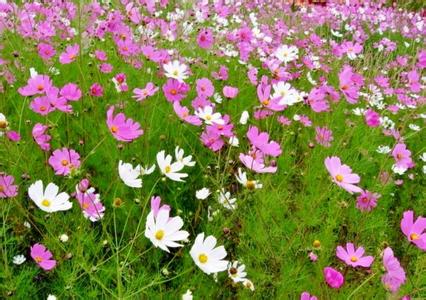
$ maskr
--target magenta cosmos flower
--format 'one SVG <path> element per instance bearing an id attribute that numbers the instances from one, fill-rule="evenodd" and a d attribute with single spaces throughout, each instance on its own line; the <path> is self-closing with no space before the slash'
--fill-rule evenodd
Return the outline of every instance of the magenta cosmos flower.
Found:
<path id="1" fill-rule="evenodd" d="M 152 96 L 157 92 L 159 88 L 155 86 L 152 82 L 148 82 L 144 89 L 136 88 L 133 91 L 134 95 L 131 97 L 137 100 L 135 101 L 142 101 L 148 97 Z"/>
<path id="2" fill-rule="evenodd" d="M 306 291 L 304 292 L 300 295 L 300 300 L 316 300 L 319 298 L 315 297 L 317 296 L 311 295 L 307 292 Z"/>
<path id="3" fill-rule="evenodd" d="M 94 97 L 102 97 L 103 95 L 103 88 L 99 83 L 95 83 L 91 85 L 89 92 L 90 95 Z"/>
<path id="4" fill-rule="evenodd" d="M 79 89 L 78 85 L 77 85 L 73 83 L 69 83 L 65 85 L 64 85 L 60 91 L 60 96 L 64 97 L 66 100 L 73 101 L 77 101 L 81 98 L 82 94 L 81 90 Z"/>
<path id="5" fill-rule="evenodd" d="M 370 256 L 363 256 L 365 251 L 363 247 L 358 247 L 360 248 L 355 249 L 354 244 L 350 243 L 346 243 L 346 248 L 345 250 L 342 246 L 338 246 L 336 249 L 336 256 L 350 266 L 355 267 L 361 266 L 362 267 L 370 267 L 373 261 L 374 261 L 374 257 Z"/>
<path id="6" fill-rule="evenodd" d="M 341 287 L 344 283 L 344 276 L 338 271 L 331 267 L 325 267 L 323 270 L 323 272 L 324 278 L 327 284 L 332 288 L 337 289 Z"/>
<path id="7" fill-rule="evenodd" d="M 352 169 L 349 166 L 342 164 L 340 158 L 334 156 L 332 157 L 327 157 L 324 162 L 327 169 L 331 176 L 333 181 L 338 185 L 350 193 L 361 193 L 363 190 L 355 184 L 360 183 L 360 177 L 356 174 L 352 173 Z"/>
<path id="8" fill-rule="evenodd" d="M 18 186 L 14 185 L 14 177 L 10 175 L 4 174 L 0 174 L 0 198 L 9 198 L 17 196 Z"/>
<path id="9" fill-rule="evenodd" d="M 107 125 L 114 138 L 120 141 L 130 142 L 136 139 L 143 134 L 143 130 L 140 128 L 140 124 L 137 122 L 135 122 L 131 119 L 126 119 L 126 117 L 123 113 L 119 113 L 115 116 L 113 115 L 114 111 L 114 106 L 111 106 L 107 112 Z"/>
<path id="10" fill-rule="evenodd" d="M 426 251 L 426 218 L 422 216 L 418 217 L 416 221 L 414 221 L 414 212 L 410 210 L 404 212 L 402 220 L 400 225 L 402 231 L 410 242 L 416 245 L 420 250 Z"/>
<path id="11" fill-rule="evenodd" d="M 163 92 L 167 100 L 172 103 L 184 99 L 189 90 L 189 85 L 183 82 L 179 82 L 178 80 L 174 79 L 168 79 L 167 81 L 162 87 Z"/>
<path id="12" fill-rule="evenodd" d="M 407 169 L 412 167 L 413 166 L 413 162 L 411 158 L 411 153 L 407 148 L 405 144 L 401 143 L 398 143 L 394 148 L 392 152 L 392 156 L 393 156 L 396 162 L 396 167 Z"/>
<path id="13" fill-rule="evenodd" d="M 258 128 L 255 126 L 250 126 L 248 131 L 247 133 L 247 137 L 252 145 L 261 151 L 263 154 L 278 157 L 282 152 L 280 145 L 277 142 L 273 141 L 269 141 L 269 134 L 266 132 L 260 132 Z"/>
<path id="14" fill-rule="evenodd" d="M 64 147 L 65 148 L 55 150 L 50 157 L 48 161 L 50 165 L 54 170 L 56 175 L 62 175 L 64 176 L 69 175 L 72 170 L 78 168 L 80 165 L 80 155 L 76 151 L 72 149 L 68 149 Z"/>
<path id="15" fill-rule="evenodd" d="M 372 193 L 367 190 L 366 191 L 362 191 L 360 195 L 357 198 L 356 206 L 359 210 L 364 211 L 370 211 L 377 206 L 377 199 L 381 197 L 381 195 L 377 193 Z"/>
<path id="16" fill-rule="evenodd" d="M 44 60 L 47 60 L 53 57 L 56 53 L 55 48 L 49 44 L 44 43 L 40 43 L 37 48 L 38 48 L 38 53 L 40 57 Z"/>
<path id="17" fill-rule="evenodd" d="M 381 277 L 382 282 L 388 290 L 394 293 L 398 291 L 401 285 L 405 283 L 406 277 L 404 269 L 401 267 L 400 263 L 396 257 L 395 257 L 393 252 L 391 248 L 387 247 L 384 251 L 383 256 L 383 263 L 386 273 Z"/>
<path id="18" fill-rule="evenodd" d="M 197 37 L 197 42 L 200 48 L 207 49 L 211 48 L 211 47 L 214 43 L 214 38 L 212 30 L 210 29 L 211 28 L 201 29 Z"/>
<path id="19" fill-rule="evenodd" d="M 61 54 L 59 58 L 59 62 L 62 64 L 69 64 L 73 62 L 76 58 L 78 55 L 80 49 L 78 44 L 73 44 L 75 45 L 69 45 L 67 46 L 65 51 Z"/>
<path id="20" fill-rule="evenodd" d="M 45 75 L 36 75 L 28 80 L 27 85 L 18 89 L 19 94 L 23 96 L 32 96 L 38 94 L 43 94 L 53 86 L 53 84 L 49 76 Z"/>
<path id="21" fill-rule="evenodd" d="M 214 87 L 211 81 L 207 78 L 196 79 L 196 90 L 199 97 L 209 97 L 213 96 L 214 92 Z"/>
<path id="22" fill-rule="evenodd" d="M 48 250 L 47 250 L 45 246 L 37 243 L 31 247 L 31 256 L 34 260 L 42 269 L 47 271 L 53 269 L 56 265 L 56 260 L 50 258 L 54 257 L 53 256 L 52 253 Z"/>
<path id="23" fill-rule="evenodd" d="M 224 96 L 227 98 L 232 99 L 236 97 L 238 95 L 239 89 L 235 87 L 229 86 L 224 86 L 223 91 Z"/>

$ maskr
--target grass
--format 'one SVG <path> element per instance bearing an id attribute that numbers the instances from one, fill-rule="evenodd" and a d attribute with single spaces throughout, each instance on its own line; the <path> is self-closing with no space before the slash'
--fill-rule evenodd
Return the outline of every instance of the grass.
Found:
<path id="1" fill-rule="evenodd" d="M 393 146 L 392 138 L 381 135 L 381 130 L 367 127 L 361 117 L 348 113 L 352 107 L 342 100 L 332 106 L 332 114 L 315 114 L 302 105 L 289 108 L 283 114 L 290 118 L 296 113 L 308 114 L 316 126 L 327 125 L 333 130 L 334 140 L 331 148 L 309 147 L 308 143 L 314 140 L 314 131 L 295 122 L 286 128 L 271 119 L 257 121 L 251 118 L 250 123 L 268 131 L 273 139 L 281 142 L 283 154 L 278 160 L 278 173 L 273 175 L 252 175 L 263 183 L 263 189 L 250 193 L 235 184 L 234 174 L 239 165 L 238 154 L 249 148 L 244 138 L 247 128 L 236 124 L 235 132 L 240 139 L 241 149 L 228 149 L 216 154 L 203 147 L 198 138 L 200 130 L 179 121 L 161 92 L 140 104 L 131 99 L 131 93 L 117 94 L 109 75 L 100 73 L 93 58 L 88 55 L 95 49 L 105 50 L 114 69 L 113 74 L 122 72 L 127 75 L 129 88 L 142 87 L 150 80 L 160 87 L 165 81 L 156 75 L 156 65 L 145 60 L 142 70 L 133 69 L 118 56 L 111 41 L 85 40 L 79 34 L 74 41 L 85 46 L 76 62 L 69 65 L 52 64 L 61 72 L 52 79 L 57 87 L 73 81 L 85 92 L 93 82 L 100 82 L 105 89 L 103 98 L 93 98 L 86 94 L 79 102 L 73 103 L 74 114 L 54 112 L 44 119 L 28 108 L 30 99 L 21 96 L 16 92 L 29 78 L 29 68 L 33 67 L 41 74 L 47 74 L 49 67 L 36 55 L 34 42 L 6 31 L 1 37 L 2 57 L 15 63 L 9 66 L 17 81 L 12 85 L 3 83 L 4 91 L 0 96 L 0 110 L 23 138 L 19 143 L 13 143 L 4 138 L 0 139 L 0 170 L 14 176 L 19 184 L 19 197 L 0 201 L 0 299 L 45 299 L 49 293 L 61 299 L 176 299 L 188 289 L 192 289 L 196 299 L 296 299 L 305 289 L 321 299 L 383 299 L 389 296 L 379 279 L 383 273 L 380 254 L 387 245 L 391 246 L 406 271 L 408 280 L 401 288 L 400 295 L 409 294 L 416 299 L 426 298 L 426 258 L 420 250 L 409 245 L 398 226 L 404 210 L 413 209 L 419 214 L 425 214 L 425 177 L 417 165 L 413 181 L 404 176 L 404 185 L 396 186 L 391 179 L 386 185 L 379 181 L 379 171 L 391 171 L 392 158 L 375 152 L 379 144 Z M 213 235 L 226 247 L 229 260 L 242 260 L 256 288 L 254 293 L 230 282 L 226 273 L 219 274 L 217 282 L 196 268 L 189 254 L 190 244 L 169 254 L 155 248 L 143 235 L 150 197 L 155 194 L 162 197 L 184 221 L 184 227 L 190 234 L 191 242 L 200 231 Z M 65 213 L 46 214 L 35 207 L 26 194 L 29 185 L 39 179 L 56 182 L 62 191 L 71 192 L 82 177 L 87 177 L 100 193 L 107 212 L 101 222 L 92 223 L 84 218 L 76 202 L 73 209 Z M 165 42 L 159 46 L 179 49 L 183 55 L 203 58 L 207 64 L 192 67 L 194 73 L 189 82 L 193 83 L 196 78 L 207 77 L 223 63 L 229 67 L 229 81 L 225 84 L 240 87 L 238 98 L 219 105 L 219 111 L 228 113 L 236 123 L 242 110 L 251 110 L 257 103 L 255 87 L 248 84 L 245 66 L 238 63 L 238 59 L 218 58 L 184 41 Z M 159 173 L 144 179 L 144 186 L 141 190 L 127 188 L 119 179 L 117 170 L 118 160 L 153 165 L 157 151 L 173 152 L 177 144 L 193 155 L 197 163 L 184 184 L 159 180 Z M 333 185 L 323 164 L 325 156 L 338 155 L 361 176 L 363 188 L 381 193 L 378 207 L 370 213 L 364 214 L 355 208 L 355 197 Z M 69 177 L 57 177 L 47 162 L 48 154 L 42 152 L 32 140 L 31 131 L 36 122 L 49 124 L 53 150 L 62 147 L 74 148 L 81 156 L 83 163 L 78 172 Z M 131 144 L 120 144 L 111 136 L 105 123 L 107 106 L 121 103 L 126 115 L 140 122 L 145 134 Z M 335 255 L 335 247 L 348 241 L 364 246 L 367 253 L 376 257 L 371 271 L 344 268 Z M 368 82 L 400 51 L 412 56 L 421 48 L 419 43 L 407 49 L 400 45 L 405 38 L 397 36 L 398 50 L 392 57 L 379 55 L 367 46 L 363 58 L 354 63 L 359 71 L 363 66 L 372 71 L 363 73 Z M 12 264 L 12 257 L 21 252 L 29 258 L 29 247 L 38 242 L 45 244 L 58 261 L 58 267 L 50 272 L 43 272 L 31 261 L 19 266 Z M 398 124 L 415 159 L 425 150 L 424 131 L 414 132 L 407 127 L 419 109 L 398 114 Z M 233 190 L 238 199 L 238 209 L 232 212 L 223 209 L 212 197 L 207 201 L 195 200 L 195 191 L 205 186 L 215 191 L 223 187 Z M 337 267 L 346 275 L 346 284 L 339 290 L 331 290 L 323 283 L 322 268 L 329 265 Z M 343 63 L 336 61 L 328 81 L 337 87 L 337 73 Z M 307 92 L 313 87 L 304 79 L 294 81 L 294 86 Z M 221 212 L 211 221 L 207 220 L 208 206 Z M 319 258 L 316 263 L 309 262 L 308 253 L 314 249 Z M 58 53 L 68 44 L 58 39 L 54 42 Z M 70 237 L 67 243 L 60 242 L 59 236 L 65 233 Z M 322 242 L 319 249 L 312 248 L 314 239 Z M 118 197 L 124 201 L 120 207 L 115 207 L 114 202 Z M 215 82 L 216 91 L 221 91 L 223 84 Z M 193 99 L 196 95 L 193 89 L 186 99 Z M 323 38 L 330 38 L 328 31 L 323 30 Z M 77 21 L 78 32 L 82 32 L 81 23 Z M 24 227 L 24 222 L 31 223 L 31 228 Z"/>

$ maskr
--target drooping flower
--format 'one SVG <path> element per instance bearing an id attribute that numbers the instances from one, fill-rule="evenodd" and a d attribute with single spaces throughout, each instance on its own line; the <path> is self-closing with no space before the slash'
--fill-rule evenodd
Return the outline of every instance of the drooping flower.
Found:
<path id="1" fill-rule="evenodd" d="M 80 156 L 75 150 L 66 148 L 64 148 L 55 150 L 50 157 L 48 161 L 50 166 L 54 169 L 56 175 L 60 175 L 65 176 L 70 174 L 72 170 L 77 169 L 80 165 Z"/>
<path id="2" fill-rule="evenodd" d="M 31 247 L 31 251 L 30 255 L 38 265 L 40 267 L 44 270 L 48 271 L 53 269 L 56 265 L 56 260 L 52 259 L 53 255 L 52 254 L 44 245 L 37 243 Z"/>
<path id="3" fill-rule="evenodd" d="M 76 58 L 77 57 L 80 50 L 80 48 L 78 44 L 73 44 L 75 45 L 68 45 L 63 53 L 62 52 L 59 58 L 59 62 L 62 64 L 69 64 L 73 62 Z"/>
<path id="4" fill-rule="evenodd" d="M 42 210 L 49 213 L 60 211 L 64 211 L 68 210 L 72 208 L 72 203 L 68 201 L 70 196 L 64 192 L 58 194 L 59 190 L 59 187 L 53 183 L 48 184 L 45 190 L 43 190 L 43 183 L 40 179 L 30 186 L 28 190 L 28 194 L 31 200 Z"/>
<path id="5" fill-rule="evenodd" d="M 214 236 L 207 236 L 204 240 L 204 233 L 198 234 L 192 247 L 190 251 L 190 255 L 195 263 L 201 270 L 207 274 L 218 273 L 226 270 L 229 262 L 223 259 L 227 256 L 226 249 L 222 246 L 216 247 L 217 241 Z"/>
<path id="6" fill-rule="evenodd" d="M 26 257 L 23 255 L 17 255 L 13 257 L 13 261 L 12 262 L 16 265 L 20 265 L 26 261 Z"/>
<path id="7" fill-rule="evenodd" d="M 119 113 L 115 116 L 113 115 L 114 111 L 114 106 L 111 106 L 107 112 L 107 125 L 114 138 L 118 140 L 118 141 L 131 142 L 136 139 L 143 134 L 143 130 L 140 127 L 140 123 L 136 122 L 129 118 L 127 120 L 124 113 Z"/>
<path id="8" fill-rule="evenodd" d="M 342 164 L 340 158 L 334 156 L 332 157 L 327 157 L 324 162 L 326 167 L 332 178 L 333 182 L 344 189 L 350 193 L 361 193 L 363 190 L 355 184 L 360 183 L 360 177 L 356 174 L 352 173 L 352 169 L 348 166 L 344 164 Z"/>
<path id="9" fill-rule="evenodd" d="M 246 155 L 242 153 L 240 153 L 239 158 L 240 160 L 247 168 L 252 170 L 258 173 L 274 173 L 278 170 L 276 166 L 266 166 L 264 162 L 263 158 L 260 157 L 254 158 L 253 155 Z"/>
<path id="10" fill-rule="evenodd" d="M 32 130 L 32 134 L 33 138 L 40 148 L 45 151 L 49 151 L 50 149 L 50 145 L 49 143 L 51 139 L 51 136 L 47 134 L 48 126 L 40 123 L 36 123 L 38 124 L 35 124 Z"/>
<path id="11" fill-rule="evenodd" d="M 181 162 L 184 166 L 188 166 L 191 167 L 195 166 L 196 162 L 192 160 L 192 155 L 184 156 L 184 149 L 183 149 L 178 146 L 176 146 L 175 151 L 175 157 L 177 161 Z"/>
<path id="12" fill-rule="evenodd" d="M 377 206 L 377 199 L 381 197 L 381 195 L 377 193 L 372 193 L 366 190 L 367 191 L 362 191 L 360 195 L 357 198 L 357 200 L 356 207 L 362 211 L 370 211 Z"/>
<path id="13" fill-rule="evenodd" d="M 404 269 L 401 266 L 399 261 L 394 255 L 393 250 L 388 246 L 383 253 L 383 265 L 386 271 L 386 272 L 381 279 L 386 288 L 395 294 L 399 290 L 400 286 L 405 283 L 406 277 Z"/>
<path id="14" fill-rule="evenodd" d="M 176 242 L 187 240 L 189 234 L 187 231 L 179 230 L 183 227 L 183 222 L 182 218 L 178 216 L 174 217 L 169 217 L 170 210 L 160 209 L 155 217 L 153 210 L 148 214 L 146 223 L 145 236 L 150 239 L 154 246 L 158 247 L 167 252 L 170 252 L 169 247 L 173 248 L 178 247 L 182 247 L 184 246 Z"/>
<path id="15" fill-rule="evenodd" d="M 6 135 L 9 140 L 13 142 L 19 142 L 21 139 L 21 135 L 17 132 L 12 130 L 8 130 L 10 131 L 7 131 Z"/>
<path id="16" fill-rule="evenodd" d="M 10 175 L 4 174 L 0 174 L 0 198 L 11 198 L 17 196 L 18 192 L 18 186 L 14 184 L 14 177 Z"/>
<path id="17" fill-rule="evenodd" d="M 173 159 L 171 155 L 165 155 L 165 151 L 163 150 L 158 153 L 156 157 L 159 168 L 162 174 L 174 181 L 176 181 L 183 182 L 182 178 L 184 178 L 188 176 L 188 174 L 184 173 L 179 173 L 184 167 L 185 166 L 182 162 L 178 161 L 172 163 L 172 159 Z"/>
<path id="18" fill-rule="evenodd" d="M 338 271 L 331 267 L 325 267 L 323 270 L 323 272 L 324 278 L 327 284 L 332 288 L 337 289 L 341 287 L 344 283 L 344 276 Z"/>
<path id="19" fill-rule="evenodd" d="M 363 256 L 365 251 L 363 247 L 355 248 L 354 244 L 350 243 L 346 243 L 346 248 L 345 250 L 342 246 L 338 246 L 336 249 L 336 256 L 350 266 L 355 267 L 361 266 L 362 267 L 370 267 L 375 257 L 371 256 Z"/>
<path id="20" fill-rule="evenodd" d="M 416 245 L 420 250 L 426 251 L 426 218 L 422 216 L 418 217 L 414 222 L 414 212 L 410 210 L 404 212 L 403 217 L 400 224 L 401 229 L 405 236 L 407 237 L 408 241 Z"/>

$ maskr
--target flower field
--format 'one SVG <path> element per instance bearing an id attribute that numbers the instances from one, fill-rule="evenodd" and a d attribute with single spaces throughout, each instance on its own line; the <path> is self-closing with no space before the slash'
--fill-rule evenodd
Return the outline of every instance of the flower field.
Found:
<path id="1" fill-rule="evenodd" d="M 382 1 L 325 1 L 321 4 L 294 4 L 290 1 L 246 0 L 190 0 L 1 1 L 0 11 L 0 299 L 383 299 L 426 299 L 426 106 L 426 20 L 421 5 L 401 7 Z"/>

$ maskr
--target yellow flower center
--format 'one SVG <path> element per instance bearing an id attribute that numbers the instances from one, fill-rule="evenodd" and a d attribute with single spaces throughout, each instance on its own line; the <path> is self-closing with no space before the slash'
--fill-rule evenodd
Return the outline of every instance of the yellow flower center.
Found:
<path id="1" fill-rule="evenodd" d="M 315 248 L 319 248 L 321 245 L 320 241 L 318 240 L 314 240 L 313 245 Z"/>
<path id="2" fill-rule="evenodd" d="M 205 118 L 206 120 L 210 121 L 212 118 L 212 116 L 210 115 L 206 115 Z"/>
<path id="3" fill-rule="evenodd" d="M 110 129 L 112 133 L 114 133 L 118 132 L 118 127 L 114 125 L 113 126 L 112 125 Z"/>
<path id="4" fill-rule="evenodd" d="M 246 187 L 250 190 L 256 189 L 255 188 L 255 181 L 251 180 L 248 180 L 246 184 Z"/>
<path id="5" fill-rule="evenodd" d="M 40 111 L 46 111 L 47 108 L 44 106 L 40 106 Z"/>
<path id="6" fill-rule="evenodd" d="M 178 70 L 174 70 L 176 71 L 172 71 L 174 72 L 172 73 L 174 76 L 178 76 Z"/>
<path id="7" fill-rule="evenodd" d="M 410 236 L 410 239 L 413 241 L 420 239 L 420 236 L 417 234 L 416 233 L 412 233 Z"/>
<path id="8" fill-rule="evenodd" d="M 68 160 L 64 159 L 61 161 L 61 165 L 63 166 L 67 166 L 69 164 Z"/>
<path id="9" fill-rule="evenodd" d="M 355 256 L 352 256 L 350 260 L 352 261 L 350 262 L 357 262 L 358 260 L 359 259 Z"/>
<path id="10" fill-rule="evenodd" d="M 335 176 L 336 181 L 341 182 L 342 182 L 344 178 L 343 177 L 343 176 L 339 174 Z"/>
<path id="11" fill-rule="evenodd" d="M 46 199 L 44 199 L 41 203 L 43 206 L 48 207 L 52 204 L 51 203 L 50 200 Z"/>
<path id="12" fill-rule="evenodd" d="M 82 205 L 83 210 L 84 209 L 88 209 L 90 205 L 89 204 L 88 202 L 84 202 Z"/>
<path id="13" fill-rule="evenodd" d="M 36 256 L 35 259 L 36 262 L 39 263 L 43 261 L 43 258 L 39 256 Z"/>
<path id="14" fill-rule="evenodd" d="M 155 234 L 155 238 L 158 240 L 162 240 L 165 234 L 166 233 L 162 230 L 158 230 Z"/>
<path id="15" fill-rule="evenodd" d="M 208 261 L 208 256 L 206 254 L 202 253 L 203 254 L 200 254 L 198 258 L 201 263 L 204 264 Z"/>
<path id="16" fill-rule="evenodd" d="M 5 128 L 7 127 L 7 122 L 3 120 L 1 120 L 0 123 L 0 128 L 4 129 Z"/>
<path id="17" fill-rule="evenodd" d="M 270 102 L 269 99 L 267 99 L 265 100 L 261 103 L 265 106 L 269 105 Z"/>
<path id="18" fill-rule="evenodd" d="M 1 185 L 0 186 L 0 192 L 4 192 L 5 191 L 5 187 Z"/>
<path id="19" fill-rule="evenodd" d="M 170 167 L 169 165 L 165 167 L 165 173 L 170 173 L 171 171 L 171 165 Z"/>
<path id="20" fill-rule="evenodd" d="M 42 91 L 44 88 L 45 87 L 41 84 L 37 86 L 37 90 L 40 91 Z"/>
<path id="21" fill-rule="evenodd" d="M 173 89 L 169 92 L 173 95 L 176 95 L 177 93 L 178 92 L 174 89 Z"/>

